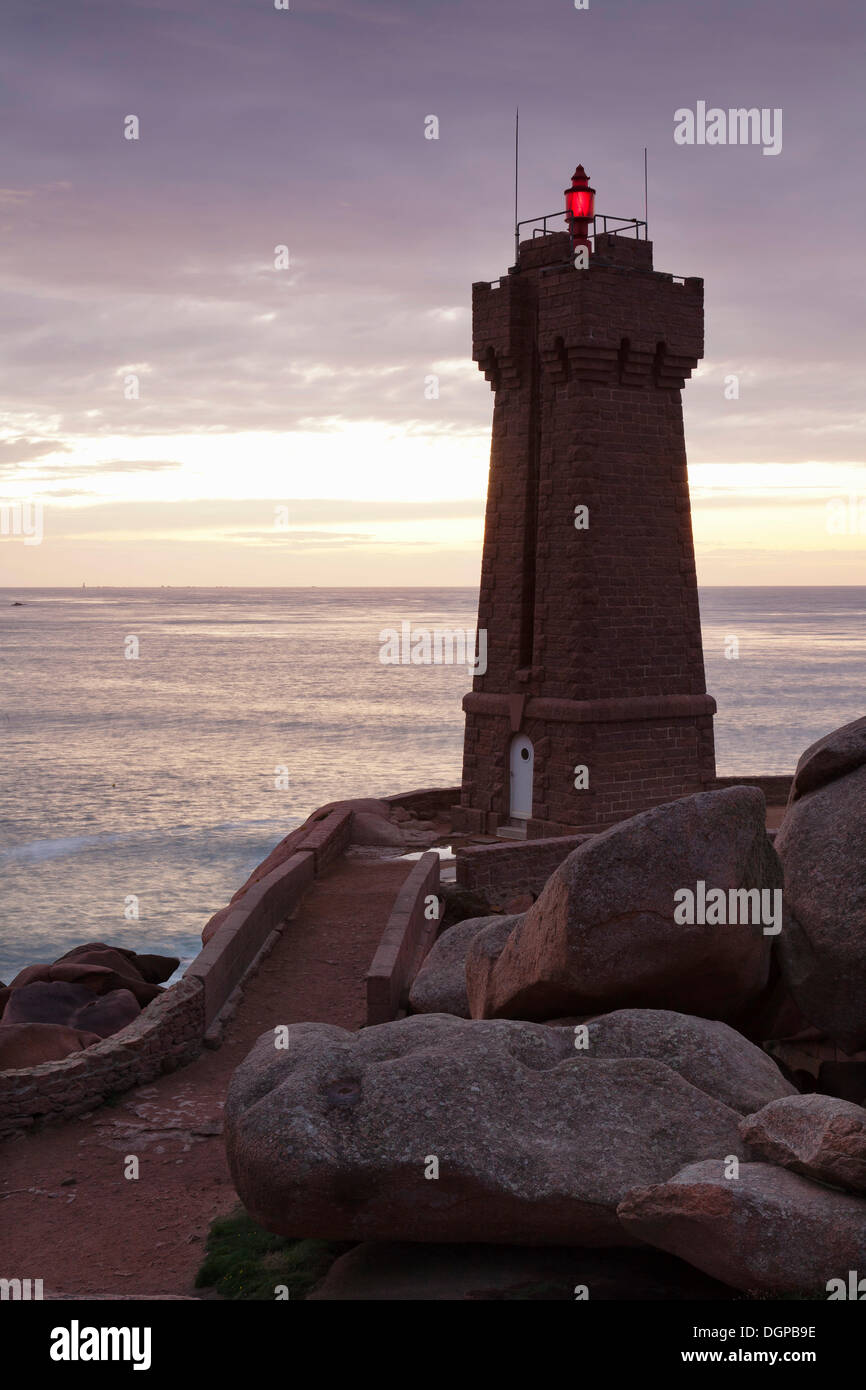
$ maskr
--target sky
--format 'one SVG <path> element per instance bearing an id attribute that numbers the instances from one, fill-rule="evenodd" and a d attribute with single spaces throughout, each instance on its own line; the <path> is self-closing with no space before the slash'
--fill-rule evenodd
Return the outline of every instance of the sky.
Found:
<path id="1" fill-rule="evenodd" d="M 556 211 L 578 160 L 590 171 L 600 213 L 643 217 L 643 147 L 648 147 L 650 233 L 657 269 L 705 277 L 706 357 L 683 394 L 699 581 L 703 584 L 866 584 L 866 408 L 864 404 L 864 45 L 866 12 L 859 0 L 734 0 L 712 4 L 680 0 L 516 0 L 84 0 L 54 6 L 4 0 L 0 35 L 0 585 L 469 585 L 478 583 L 493 396 L 471 360 L 471 282 L 499 277 L 513 261 L 513 111 L 520 105 L 520 218 Z M 766 155 L 761 145 L 677 143 L 675 112 L 697 106 L 781 110 L 781 150 Z"/>

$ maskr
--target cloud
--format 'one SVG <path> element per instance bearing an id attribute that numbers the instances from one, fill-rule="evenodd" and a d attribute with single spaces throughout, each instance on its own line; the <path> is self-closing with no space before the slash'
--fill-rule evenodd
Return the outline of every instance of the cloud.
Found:
<path id="1" fill-rule="evenodd" d="M 0 473 L 9 473 L 19 468 L 24 464 L 34 462 L 40 458 L 60 452 L 69 452 L 69 446 L 60 440 L 22 437 L 0 438 Z"/>
<path id="2" fill-rule="evenodd" d="M 169 460 L 126 459 L 60 462 L 42 463 L 41 459 L 72 452 L 71 444 L 59 439 L 15 436 L 0 439 L 0 476 L 22 478 L 38 482 L 109 474 L 131 474 L 180 469 L 182 465 L 179 461 Z"/>
<path id="3" fill-rule="evenodd" d="M 234 532 L 226 538 L 233 542 L 250 543 L 257 545 L 282 546 L 288 549 L 314 545 L 341 547 L 374 541 L 376 537 L 370 533 L 283 531 L 268 531 Z"/>
<path id="4" fill-rule="evenodd" d="M 94 476 L 105 474 L 132 474 L 141 472 L 146 473 L 178 469 L 184 466 L 177 460 L 132 460 L 116 459 L 111 461 L 74 462 L 66 466 L 59 465 L 51 474 L 42 474 L 47 477 Z"/>
<path id="5" fill-rule="evenodd" d="M 31 481 L 38 484 L 46 481 L 93 477 L 104 475 L 145 473 L 179 469 L 183 466 L 179 461 L 163 460 L 124 460 L 82 462 L 73 460 L 67 464 L 58 463 L 46 465 L 36 462 L 34 467 L 28 468 L 20 462 L 4 464 L 0 461 L 0 472 L 10 476 L 16 475 L 19 481 Z M 53 453 L 59 451 L 56 446 L 47 452 Z M 59 446 L 62 450 L 67 451 L 67 446 Z"/>
<path id="6" fill-rule="evenodd" d="M 774 490 L 752 489 L 742 493 L 723 491 L 704 492 L 700 486 L 693 486 L 691 490 L 692 511 L 721 510 L 736 509 L 736 510 L 793 508 L 797 509 L 826 508 L 829 502 L 840 500 L 847 501 L 851 490 L 842 486 L 820 486 L 791 492 L 786 486 Z M 864 491 L 866 491 L 866 474 L 864 474 Z"/>
<path id="7" fill-rule="evenodd" d="M 46 490 L 45 492 L 40 491 L 39 496 L 41 500 L 58 499 L 63 499 L 83 497 L 91 497 L 97 495 L 92 490 L 68 488 Z"/>
<path id="8" fill-rule="evenodd" d="M 33 196 L 34 190 L 30 189 L 0 188 L 0 208 L 5 207 L 13 207 L 18 206 Z"/>
<path id="9" fill-rule="evenodd" d="M 148 534 L 178 531 L 225 532 L 227 540 L 238 536 L 270 538 L 277 543 L 289 533 L 276 528 L 276 521 L 286 518 L 291 532 L 301 535 L 316 534 L 297 530 L 302 525 L 335 525 L 347 521 L 358 523 L 409 523 L 436 520 L 479 520 L 483 514 L 484 503 L 474 499 L 461 500 L 396 502 L 361 499 L 241 499 L 205 498 L 199 500 L 98 502 L 77 507 L 51 508 L 51 534 L 71 536 L 119 532 Z M 337 533 L 319 532 L 323 536 Z"/>

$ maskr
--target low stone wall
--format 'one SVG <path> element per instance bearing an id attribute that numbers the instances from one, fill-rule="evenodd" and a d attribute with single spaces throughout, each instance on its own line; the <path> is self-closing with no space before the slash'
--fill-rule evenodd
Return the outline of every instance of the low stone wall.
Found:
<path id="1" fill-rule="evenodd" d="M 297 852 L 310 852 L 314 855 L 315 865 L 315 872 L 317 876 L 341 855 L 350 842 L 352 819 L 352 811 L 334 810 L 320 820 L 312 819 L 307 822 L 307 832 L 297 847 Z"/>
<path id="2" fill-rule="evenodd" d="M 100 1043 L 62 1059 L 30 1068 L 0 1072 L 0 1138 L 38 1124 L 64 1120 L 93 1109 L 110 1096 L 147 1082 L 197 1057 L 216 1018 L 278 938 L 278 930 L 311 882 L 341 854 L 349 841 L 351 822 L 350 812 L 333 812 L 306 825 L 301 850 L 251 885 L 232 903 L 218 929 L 184 973 L 183 978 L 154 999 L 130 1025 Z"/>
<path id="3" fill-rule="evenodd" d="M 148 1082 L 198 1056 L 205 1040 L 213 1041 L 219 1017 L 238 999 L 243 981 L 251 975 L 276 942 L 281 928 L 310 884 L 342 855 L 351 839 L 352 811 L 339 808 L 315 812 L 269 856 L 276 865 L 262 873 L 268 859 L 254 871 L 244 888 L 219 915 L 220 920 L 208 942 L 187 969 L 183 978 L 154 999 L 130 1025 L 98 1044 L 62 1059 L 30 1068 L 0 1072 L 0 1138 L 32 1127 L 38 1123 L 65 1120 L 93 1109 L 110 1096 Z M 390 802 L 427 814 L 452 800 L 454 791 L 431 789 L 388 798 Z M 405 965 L 401 956 L 396 969 L 398 975 Z"/>
<path id="4" fill-rule="evenodd" d="M 735 786 L 749 786 L 758 787 L 763 793 L 768 806 L 780 806 L 786 804 L 793 780 L 793 775 L 759 775 L 761 776 L 717 777 L 714 787 L 718 789 Z"/>
<path id="5" fill-rule="evenodd" d="M 569 853 L 591 836 L 584 834 L 522 841 L 507 841 L 500 844 L 458 847 L 456 851 L 456 882 L 462 887 L 479 893 L 498 906 L 503 906 L 505 898 L 524 893 L 538 894 L 550 876 Z"/>
<path id="6" fill-rule="evenodd" d="M 217 930 L 186 970 L 184 979 L 197 979 L 201 983 L 204 999 L 204 1026 L 208 1028 L 248 972 L 253 962 L 261 959 L 262 948 L 295 906 L 316 875 L 316 854 L 313 848 L 295 854 L 292 858 L 252 885 L 232 907 Z M 326 838 L 322 852 L 322 862 L 327 862 L 332 842 Z"/>
<path id="7" fill-rule="evenodd" d="M 64 1059 L 29 1068 L 0 1072 L 0 1137 L 25 1130 L 40 1122 L 54 1122 L 69 1119 L 95 1108 L 109 1096 L 146 1083 L 192 1060 L 201 1050 L 204 1027 L 204 993 L 201 980 L 184 978 L 161 993 L 122 1031 Z"/>
<path id="8" fill-rule="evenodd" d="M 203 949 L 187 969 L 186 975 L 199 978 L 204 986 L 206 1023 L 208 1029 L 251 970 L 257 966 L 276 942 L 278 931 L 314 878 L 324 872 L 344 851 L 350 841 L 352 812 L 338 809 L 322 815 L 316 812 L 277 848 L 285 851 L 290 846 L 292 852 L 282 859 L 274 850 L 263 863 L 275 862 L 267 873 L 261 874 L 262 865 L 254 870 L 243 890 L 212 918 L 205 932 Z"/>
<path id="9" fill-rule="evenodd" d="M 315 856 L 317 873 L 328 866 L 343 850 L 349 842 L 351 830 L 351 812 L 344 809 L 319 808 L 275 846 L 268 856 L 255 867 L 244 884 L 236 891 L 227 905 L 217 911 L 206 925 L 201 936 L 205 945 L 222 923 L 230 910 L 241 901 L 254 885 L 282 866 L 298 852 L 309 851 Z"/>
<path id="10" fill-rule="evenodd" d="M 440 856 L 431 851 L 422 855 L 402 887 L 389 918 L 366 979 L 367 991 L 367 1025 L 390 1022 L 406 1007 L 409 987 L 438 933 L 439 917 L 429 918 L 426 911 L 426 899 L 437 894 L 440 876 Z"/>

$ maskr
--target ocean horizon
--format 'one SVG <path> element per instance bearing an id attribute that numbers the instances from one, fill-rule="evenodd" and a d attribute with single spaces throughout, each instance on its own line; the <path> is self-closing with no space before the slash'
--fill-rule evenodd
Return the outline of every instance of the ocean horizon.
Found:
<path id="1" fill-rule="evenodd" d="M 389 664 L 381 660 L 383 630 L 475 630 L 477 588 L 163 586 L 157 588 L 0 588 L 0 721 L 4 743 L 0 805 L 0 979 L 7 980 L 28 963 L 52 959 L 85 939 L 178 955 L 184 965 L 198 952 L 202 927 L 278 841 L 318 806 L 341 797 L 386 795 L 427 786 L 456 786 L 460 782 L 463 728 L 462 696 L 472 685 L 466 664 Z M 803 748 L 826 732 L 863 714 L 863 678 L 866 671 L 866 587 L 705 587 L 700 592 L 707 688 L 719 704 L 715 722 L 717 771 L 724 776 L 791 773 Z"/>

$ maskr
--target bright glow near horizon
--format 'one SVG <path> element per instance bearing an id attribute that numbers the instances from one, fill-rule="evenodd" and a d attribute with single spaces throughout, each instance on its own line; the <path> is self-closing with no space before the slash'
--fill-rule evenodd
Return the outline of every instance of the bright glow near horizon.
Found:
<path id="1" fill-rule="evenodd" d="M 490 436 L 479 432 L 425 433 L 382 423 L 323 421 L 319 430 L 269 434 L 263 432 L 154 435 L 145 439 L 120 435 L 75 441 L 67 446 L 69 452 L 45 454 L 29 475 L 5 480 L 6 496 L 50 498 L 53 491 L 78 487 L 80 495 L 60 498 L 67 507 L 91 506 L 98 501 L 179 501 L 200 498 L 355 498 L 409 501 L 484 496 Z M 144 454 L 153 462 L 180 466 L 124 473 L 123 465 L 135 463 Z M 38 477 L 43 468 L 54 476 L 42 485 Z"/>
<path id="2" fill-rule="evenodd" d="M 372 422 L 331 422 L 329 428 L 291 433 L 165 434 L 142 440 L 120 435 L 70 442 L 64 452 L 45 453 L 25 476 L 7 481 L 6 498 L 44 499 L 46 544 L 28 548 L 8 537 L 0 549 L 0 584 L 9 585 L 86 583 L 164 583 L 166 570 L 177 569 L 195 583 L 473 584 L 478 581 L 489 448 L 488 432 L 433 433 Z M 856 462 L 814 463 L 698 463 L 689 467 L 699 578 L 704 583 L 861 583 L 864 538 L 853 523 L 846 533 L 829 530 L 828 500 L 856 501 L 863 471 Z M 145 452 L 153 468 L 123 472 Z M 792 550 L 800 553 L 795 573 L 788 563 Z M 303 502 L 318 502 L 313 516 Z"/>

